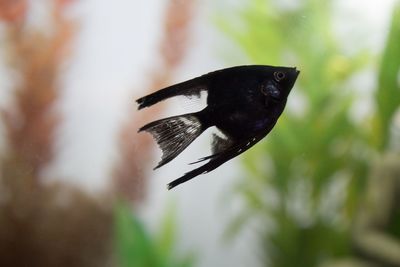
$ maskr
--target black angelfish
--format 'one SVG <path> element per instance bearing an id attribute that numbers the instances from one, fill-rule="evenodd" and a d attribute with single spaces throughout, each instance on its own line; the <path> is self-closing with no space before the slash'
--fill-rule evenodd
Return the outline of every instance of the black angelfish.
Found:
<path id="1" fill-rule="evenodd" d="M 300 72 L 295 68 L 254 65 L 248 66 L 239 66 L 215 71 L 181 83 L 167 87 L 137 100 L 140 109 L 150 106 L 171 97 L 180 95 L 189 96 L 199 96 L 201 91 L 207 91 L 207 105 L 202 111 L 166 118 L 152 122 L 142 127 L 139 131 L 146 131 L 152 134 L 163 152 L 162 159 L 154 169 L 159 168 L 173 159 L 178 155 L 207 128 L 214 126 L 218 128 L 225 136 L 214 135 L 212 143 L 212 155 L 199 159 L 196 163 L 209 159 L 207 163 L 189 172 L 168 184 L 168 190 L 199 175 L 212 171 L 227 161 L 244 152 L 268 134 L 274 126 L 284 109 L 289 94 Z"/>

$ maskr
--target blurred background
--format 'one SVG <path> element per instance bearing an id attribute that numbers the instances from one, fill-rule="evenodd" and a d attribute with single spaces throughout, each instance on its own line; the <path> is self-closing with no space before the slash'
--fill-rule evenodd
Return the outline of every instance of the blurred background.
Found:
<path id="1" fill-rule="evenodd" d="M 267 0 L 155 0 L 151 1 L 39 0 L 0 0 L 0 266 L 200 266 L 400 266 L 400 3 L 396 0 L 367 1 Z M 206 134 L 197 140 L 179 157 L 161 169 L 152 170 L 162 155 L 149 134 L 136 134 L 139 127 L 155 119 L 185 112 L 199 104 L 180 99 L 168 101 L 138 113 L 135 99 L 168 85 L 189 79 L 220 68 L 245 64 L 296 66 L 301 71 L 284 113 L 271 133 L 251 150 L 208 174 L 201 176 L 168 192 L 165 185 L 191 168 L 186 164 L 209 153 L 210 136 Z"/>

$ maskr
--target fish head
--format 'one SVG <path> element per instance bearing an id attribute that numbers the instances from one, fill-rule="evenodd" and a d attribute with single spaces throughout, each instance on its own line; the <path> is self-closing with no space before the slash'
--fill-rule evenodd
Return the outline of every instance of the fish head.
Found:
<path id="1" fill-rule="evenodd" d="M 300 72 L 296 68 L 288 67 L 270 67 L 267 72 L 260 87 L 261 93 L 268 98 L 268 100 L 276 101 L 280 102 L 282 101 L 286 102 L 286 100 L 292 88 L 293 87 Z"/>

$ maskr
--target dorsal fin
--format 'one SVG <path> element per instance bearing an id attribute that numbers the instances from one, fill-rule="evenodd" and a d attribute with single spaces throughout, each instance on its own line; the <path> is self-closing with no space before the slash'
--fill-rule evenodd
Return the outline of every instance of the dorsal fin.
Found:
<path id="1" fill-rule="evenodd" d="M 151 106 L 155 104 L 168 98 L 177 96 L 181 95 L 186 96 L 200 96 L 201 91 L 209 90 L 208 89 L 204 75 L 196 78 L 164 88 L 153 93 L 138 99 L 135 101 L 139 104 L 138 108 L 139 110 L 143 108 Z"/>

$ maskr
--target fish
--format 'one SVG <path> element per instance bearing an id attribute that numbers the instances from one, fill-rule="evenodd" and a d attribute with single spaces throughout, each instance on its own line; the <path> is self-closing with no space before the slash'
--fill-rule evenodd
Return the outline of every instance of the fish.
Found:
<path id="1" fill-rule="evenodd" d="M 159 90 L 136 100 L 139 110 L 156 104 L 169 98 L 178 96 L 199 97 L 202 92 L 207 92 L 207 104 L 205 108 L 199 111 L 160 119 L 149 123 L 140 128 L 137 132 L 147 132 L 151 134 L 162 151 L 161 161 L 155 166 L 154 170 L 170 162 L 189 146 L 194 140 L 210 127 L 216 127 L 221 134 L 213 134 L 211 145 L 211 154 L 189 164 L 197 164 L 204 161 L 208 162 L 186 173 L 182 176 L 174 180 L 167 185 L 168 190 L 190 180 L 199 175 L 207 173 L 217 168 L 226 162 L 243 153 L 262 139 L 272 130 L 285 107 L 288 96 L 300 72 L 296 67 L 289 67 L 262 65 L 243 65 L 218 70 Z"/>

